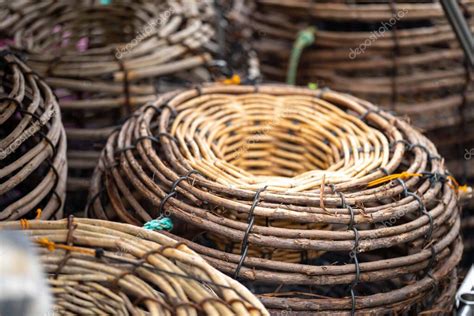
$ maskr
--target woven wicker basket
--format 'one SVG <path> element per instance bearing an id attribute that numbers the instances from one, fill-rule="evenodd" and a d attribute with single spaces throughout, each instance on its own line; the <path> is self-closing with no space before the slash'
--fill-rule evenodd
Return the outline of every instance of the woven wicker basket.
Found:
<path id="1" fill-rule="evenodd" d="M 0 215 L 0 221 L 39 217 L 43 219 L 62 218 L 67 173 L 66 152 L 66 140 L 59 107 L 56 99 L 50 88 L 28 67 L 16 56 L 9 51 L 0 50 L 0 75 L 2 79 L 0 85 Z"/>
<path id="2" fill-rule="evenodd" d="M 448 137 L 447 130 L 462 130 L 456 134 L 457 149 L 453 152 L 440 147 L 440 151 L 448 160 L 454 152 L 457 160 L 464 154 L 467 129 L 474 124 L 474 74 L 464 61 L 463 53 L 459 46 L 438 0 L 420 1 L 336 1 L 287 1 L 257 0 L 251 25 L 256 35 L 254 45 L 261 61 L 263 74 L 270 80 L 284 81 L 289 67 L 290 54 L 300 31 L 313 32 L 308 26 L 314 27 L 314 43 L 303 49 L 299 63 L 295 63 L 297 80 L 301 84 L 315 82 L 339 91 L 350 93 L 410 118 L 412 124 L 426 131 L 433 131 L 430 136 L 438 147 Z M 460 4 L 474 32 L 474 0 L 460 0 Z M 474 162 L 468 167 L 474 171 Z"/>
<path id="3" fill-rule="evenodd" d="M 431 309 L 452 298 L 455 268 L 461 257 L 462 243 L 458 236 L 460 225 L 457 190 L 433 144 L 405 122 L 363 100 L 328 90 L 314 90 L 275 85 L 251 86 L 232 86 L 212 85 L 167 95 L 141 109 L 109 138 L 92 182 L 88 216 L 140 225 L 155 218 L 171 217 L 176 225 L 172 233 L 199 253 L 215 267 L 248 283 L 267 307 L 280 314 L 289 310 L 306 315 L 317 312 L 346 314 L 354 311 L 379 314 L 391 311 L 405 313 Z"/>
<path id="4" fill-rule="evenodd" d="M 40 255 L 43 266 L 47 273 L 54 298 L 55 312 L 61 315 L 179 315 L 269 315 L 261 303 L 245 287 L 214 269 L 199 256 L 186 246 L 164 235 L 128 225 L 88 219 L 75 219 L 71 217 L 60 221 L 36 221 L 0 223 L 0 230 L 9 229 L 23 229 L 40 247 Z"/>
<path id="5" fill-rule="evenodd" d="M 10 10 L 9 19 L 4 21 L 3 30 L 14 37 L 12 46 L 27 53 L 29 65 L 42 76 L 54 89 L 59 98 L 68 137 L 68 156 L 70 168 L 70 176 L 68 180 L 68 192 L 87 190 L 90 178 L 105 140 L 118 124 L 131 114 L 138 106 L 155 99 L 155 95 L 174 88 L 211 80 L 225 78 L 223 73 L 229 66 L 217 59 L 219 47 L 214 41 L 216 19 L 211 1 L 132 1 L 126 0 L 112 1 L 106 6 L 97 1 L 49 1 L 25 1 L 4 4 L 3 11 Z M 239 70 L 247 73 L 247 65 L 255 76 L 259 74 L 254 68 L 258 66 L 255 55 L 246 55 L 245 62 L 241 61 Z M 80 200 L 85 201 L 84 196 L 80 195 Z"/>

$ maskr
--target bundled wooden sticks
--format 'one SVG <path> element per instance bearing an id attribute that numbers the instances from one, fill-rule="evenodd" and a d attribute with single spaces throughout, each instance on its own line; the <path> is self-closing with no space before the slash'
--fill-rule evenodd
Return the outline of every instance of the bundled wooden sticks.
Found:
<path id="1" fill-rule="evenodd" d="M 249 284 L 266 306 L 276 312 L 291 311 L 305 315 L 316 312 L 348 314 L 352 312 L 381 313 L 392 311 L 404 313 L 435 309 L 451 299 L 455 288 L 455 269 L 462 252 L 458 203 L 459 190 L 432 143 L 407 123 L 363 100 L 329 90 L 313 90 L 280 85 L 242 86 L 211 85 L 169 94 L 143 107 L 109 138 L 93 177 L 88 216 L 140 225 L 153 219 L 172 219 L 175 227 L 171 232 L 220 270 Z"/>
<path id="2" fill-rule="evenodd" d="M 196 315 L 200 314 L 213 315 L 268 315 L 266 309 L 245 287 L 213 268 L 187 246 L 161 234 L 129 225 L 88 219 L 75 219 L 70 216 L 67 220 L 55 221 L 28 221 L 26 227 L 18 222 L 0 223 L 0 230 L 9 229 L 22 230 L 39 246 L 41 262 L 47 273 L 54 298 L 55 311 L 61 314 L 104 315 Z"/>
<path id="3" fill-rule="evenodd" d="M 62 218 L 67 173 L 66 152 L 66 140 L 59 107 L 54 94 L 44 81 L 11 52 L 6 50 L 0 50 L 0 57 L 0 197 L 0 221 L 39 217 L 39 219 Z"/>
<path id="4" fill-rule="evenodd" d="M 217 45 L 214 41 L 215 33 L 215 20 L 214 9 L 209 1 L 111 1 L 108 5 L 98 1 L 34 1 L 23 1 L 16 3 L 4 4 L 3 11 L 9 11 L 9 19 L 4 21 L 3 30 L 13 37 L 13 47 L 26 53 L 29 65 L 47 80 L 58 95 L 68 136 L 68 155 L 71 170 L 68 182 L 68 191 L 75 191 L 87 188 L 101 148 L 113 129 L 139 106 L 154 99 L 156 94 L 162 93 L 174 88 L 212 80 L 225 78 L 224 71 L 229 66 L 224 61 L 216 59 Z M 249 68 L 255 68 L 255 56 L 248 55 Z"/>

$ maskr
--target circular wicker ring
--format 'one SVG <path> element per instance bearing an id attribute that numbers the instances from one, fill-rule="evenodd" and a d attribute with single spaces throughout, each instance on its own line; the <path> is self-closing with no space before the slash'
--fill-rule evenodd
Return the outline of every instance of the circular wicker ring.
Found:
<path id="1" fill-rule="evenodd" d="M 273 309 L 346 313 L 352 310 L 375 312 L 433 307 L 441 289 L 452 289 L 449 282 L 462 253 L 462 244 L 458 237 L 460 225 L 457 190 L 433 144 L 407 123 L 365 101 L 329 90 L 313 90 L 280 85 L 240 86 L 212 85 L 161 96 L 153 106 L 162 109 L 159 113 L 152 107 L 144 108 L 109 138 L 92 182 L 89 216 L 141 225 L 144 221 L 169 214 L 176 224 L 173 232 L 221 271 L 249 281 L 266 306 Z"/>

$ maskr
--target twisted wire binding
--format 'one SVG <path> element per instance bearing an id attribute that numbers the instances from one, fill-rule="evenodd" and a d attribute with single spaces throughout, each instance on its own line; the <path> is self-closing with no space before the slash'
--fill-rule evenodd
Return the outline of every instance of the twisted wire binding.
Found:
<path id="1" fill-rule="evenodd" d="M 248 245 L 248 239 L 255 220 L 254 214 L 254 210 L 256 207 L 260 199 L 260 194 L 264 191 L 266 190 L 267 186 L 266 186 L 262 188 L 257 190 L 254 197 L 249 213 L 247 223 L 248 221 L 248 226 L 246 230 L 245 229 L 244 237 L 242 241 L 241 253 L 240 255 L 241 257 L 234 273 L 234 277 L 236 280 L 239 276 L 239 274 L 244 262 L 247 255 L 249 243 Z"/>

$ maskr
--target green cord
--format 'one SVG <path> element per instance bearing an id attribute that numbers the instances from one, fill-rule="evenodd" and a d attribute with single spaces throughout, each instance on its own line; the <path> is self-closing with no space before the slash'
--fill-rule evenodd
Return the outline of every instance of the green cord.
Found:
<path id="1" fill-rule="evenodd" d="M 171 231 L 173 228 L 173 223 L 170 217 L 164 217 L 162 218 L 154 219 L 144 224 L 143 228 L 150 230 L 160 231 L 161 230 Z"/>
<path id="2" fill-rule="evenodd" d="M 313 44 L 315 40 L 315 36 L 316 28 L 310 27 L 299 32 L 296 40 L 293 46 L 291 53 L 290 62 L 288 67 L 287 78 L 287 84 L 294 85 L 296 81 L 297 67 L 298 69 L 299 62 L 303 49 Z"/>
<path id="3" fill-rule="evenodd" d="M 308 88 L 312 90 L 317 90 L 318 88 L 318 84 L 313 82 L 309 82 L 311 83 L 308 83 Z"/>

